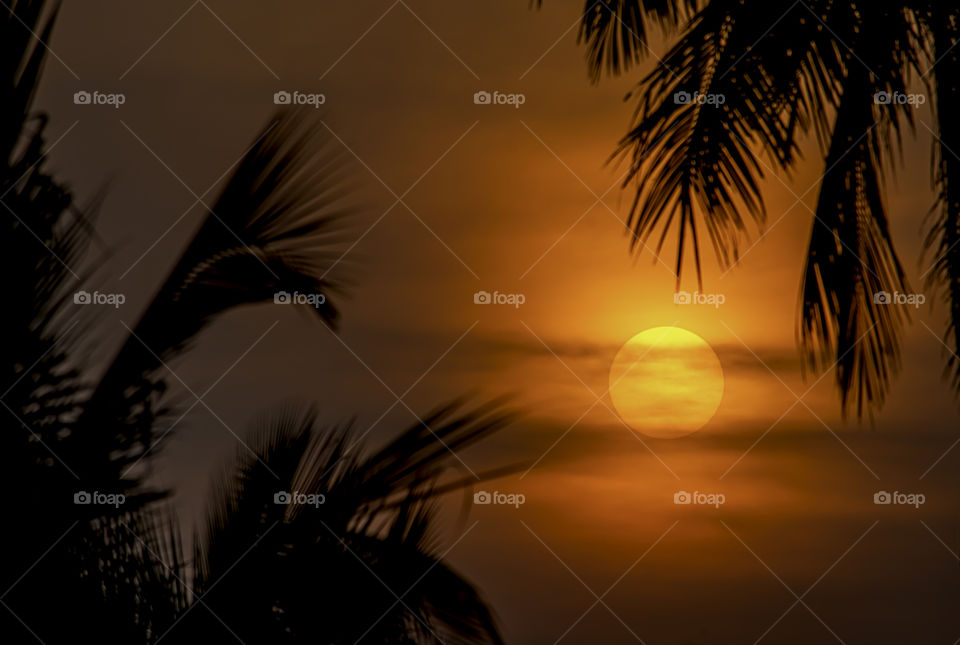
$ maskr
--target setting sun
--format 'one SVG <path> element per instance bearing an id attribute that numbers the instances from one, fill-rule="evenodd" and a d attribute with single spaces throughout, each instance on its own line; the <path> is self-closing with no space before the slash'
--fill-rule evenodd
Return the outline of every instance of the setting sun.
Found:
<path id="1" fill-rule="evenodd" d="M 710 420 L 719 406 L 724 391 L 724 378 L 720 362 L 710 345 L 698 335 L 677 327 L 656 327 L 644 331 L 631 338 L 618 352 L 614 359 L 610 372 L 610 394 L 617 411 L 631 427 L 649 436 L 659 438 L 676 438 L 696 432 Z"/>

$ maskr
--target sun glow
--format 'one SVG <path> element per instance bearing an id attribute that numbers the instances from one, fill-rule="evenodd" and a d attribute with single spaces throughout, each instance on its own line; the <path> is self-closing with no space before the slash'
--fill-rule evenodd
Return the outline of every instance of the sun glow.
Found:
<path id="1" fill-rule="evenodd" d="M 637 334 L 624 344 L 615 357 L 610 372 L 610 395 L 617 410 L 625 422 L 638 431 L 655 438 L 674 438 L 688 435 L 700 429 L 713 417 L 722 399 L 724 388 L 724 377 L 719 359 L 708 343 L 698 335 L 677 327 L 655 327 Z"/>

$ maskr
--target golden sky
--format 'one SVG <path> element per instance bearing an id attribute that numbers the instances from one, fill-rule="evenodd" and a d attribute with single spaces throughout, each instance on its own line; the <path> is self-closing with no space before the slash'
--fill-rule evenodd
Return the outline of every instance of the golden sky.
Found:
<path id="1" fill-rule="evenodd" d="M 535 470 L 483 486 L 527 496 L 522 508 L 479 507 L 460 523 L 459 498 L 449 500 L 448 544 L 470 530 L 449 556 L 481 585 L 501 617 L 509 643 L 572 643 L 753 643 L 795 600 L 816 582 L 809 595 L 767 634 L 770 643 L 832 642 L 828 626 L 846 642 L 954 642 L 960 536 L 954 505 L 960 450 L 947 452 L 956 438 L 957 405 L 941 375 L 943 309 L 920 308 L 905 337 L 903 373 L 874 425 L 842 421 L 831 375 L 801 377 L 794 332 L 800 281 L 823 162 L 814 143 L 805 142 L 805 160 L 791 177 L 768 171 L 764 190 L 769 216 L 764 232 L 754 230 L 738 266 L 727 273 L 707 255 L 704 292 L 724 295 L 722 306 L 673 304 L 675 244 L 669 237 L 659 261 L 649 249 L 631 258 L 623 228 L 632 194 L 618 188 L 623 167 L 605 163 L 629 121 L 632 105 L 621 100 L 640 74 L 590 85 L 575 35 L 580 1 L 550 1 L 538 12 L 515 0 L 432 3 L 414 0 L 349 3 L 210 1 L 183 14 L 192 3 L 130 3 L 92 0 L 64 6 L 47 73 L 37 101 L 51 115 L 53 138 L 71 129 L 51 154 L 52 166 L 86 199 L 109 185 L 98 229 L 111 256 L 97 271 L 105 287 L 126 292 L 129 303 L 115 318 L 132 321 L 204 215 L 194 202 L 238 159 L 274 110 L 272 94 L 282 89 L 325 94 L 323 120 L 353 170 L 361 212 L 350 225 L 351 250 L 333 274 L 352 282 L 340 342 L 305 315 L 264 306 L 232 314 L 207 331 L 196 351 L 172 367 L 198 392 L 210 386 L 275 322 L 275 326 L 211 392 L 207 401 L 232 429 L 278 402 L 316 400 L 331 422 L 354 416 L 374 441 L 415 420 L 396 397 L 419 413 L 453 396 L 511 394 L 527 418 L 491 443 L 461 456 L 472 469 L 505 461 L 537 461 Z M 724 397 L 715 416 L 701 431 L 682 440 L 655 440 L 633 433 L 614 413 L 606 392 L 611 361 L 624 342 L 647 328 L 672 325 L 691 330 L 712 345 L 723 367 Z M 921 220 L 931 203 L 928 132 L 920 126 L 886 192 L 893 232 L 912 286 L 922 287 Z M 184 506 L 195 512 L 212 464 L 235 450 L 235 440 L 204 411 L 185 420 L 158 476 L 180 488 Z M 119 110 L 82 111 L 70 97 L 83 87 L 125 92 L 128 102 Z M 876 490 L 923 491 L 928 501 L 919 509 L 873 505 Z M 676 491 L 723 493 L 721 508 L 674 505 Z M 479 90 L 524 94 L 524 105 L 475 105 L 472 96 Z M 524 294 L 523 305 L 476 305 L 475 291 Z M 571 631 L 566 630 L 602 593 L 643 557 Z M 683 289 L 697 289 L 692 265 L 683 272 Z"/>

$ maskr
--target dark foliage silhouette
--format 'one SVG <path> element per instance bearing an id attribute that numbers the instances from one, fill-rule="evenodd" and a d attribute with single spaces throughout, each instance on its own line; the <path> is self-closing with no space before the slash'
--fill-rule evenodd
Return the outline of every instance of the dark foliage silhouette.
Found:
<path id="1" fill-rule="evenodd" d="M 875 302 L 877 292 L 910 292 L 890 235 L 883 195 L 884 178 L 895 168 L 904 129 L 915 130 L 918 111 L 910 103 L 875 98 L 906 95 L 912 78 L 921 82 L 935 114 L 934 123 L 926 127 L 935 136 L 933 178 L 938 193 L 927 242 L 932 262 L 927 287 L 941 290 L 948 308 L 947 342 L 953 350 L 947 365 L 960 392 L 960 243 L 960 204 L 954 184 L 960 170 L 958 134 L 950 119 L 958 97 L 957 35 L 960 6 L 955 2 L 897 2 L 841 3 L 816 0 L 797 2 L 762 0 L 587 0 L 579 35 L 587 50 L 589 74 L 595 82 L 605 74 L 625 74 L 651 53 L 651 30 L 673 43 L 633 91 L 637 104 L 634 120 L 614 155 L 630 164 L 624 187 L 636 191 L 629 218 L 632 251 L 639 251 L 659 231 L 654 247 L 659 252 L 670 230 L 676 232 L 678 286 L 685 250 L 692 249 L 699 282 L 704 229 L 721 267 L 735 265 L 752 224 L 761 229 L 769 222 L 761 191 L 765 171 L 792 171 L 800 160 L 800 138 L 812 134 L 819 143 L 824 163 L 801 288 L 798 330 L 804 365 L 820 371 L 834 367 L 844 413 L 854 407 L 858 417 L 881 406 L 900 361 L 900 337 L 908 315 L 905 306 Z"/>
<path id="2" fill-rule="evenodd" d="M 316 429 L 315 413 L 281 416 L 261 434 L 256 459 L 245 458 L 222 485 L 195 557 L 181 542 L 181 528 L 163 490 L 149 488 L 145 475 L 160 446 L 157 431 L 171 408 L 164 364 L 189 348 L 199 332 L 218 316 L 239 306 L 270 301 L 278 290 L 323 293 L 328 299 L 314 311 L 323 325 L 335 326 L 338 285 L 323 277 L 342 240 L 338 221 L 347 214 L 344 168 L 319 130 L 292 112 L 280 112 L 255 139 L 187 247 L 136 324 L 124 333 L 120 349 L 103 374 L 92 378 L 85 347 L 103 322 L 74 305 L 73 295 L 94 277 L 76 272 L 92 248 L 96 202 L 79 208 L 69 190 L 44 170 L 47 117 L 31 110 L 58 8 L 40 0 L 19 0 L 0 8 L 3 167 L 0 190 L 4 227 L 0 252 L 6 279 L 0 427 L 0 485 L 5 492 L 5 555 L 0 566 L 0 631 L 4 643 L 71 643 L 81 638 L 105 644 L 229 642 L 231 628 L 247 635 L 246 642 L 438 642 L 500 642 L 491 614 L 474 588 L 445 565 L 432 538 L 431 499 L 470 482 L 440 480 L 450 455 L 437 436 L 455 450 L 483 440 L 509 420 L 496 406 L 458 412 L 456 404 L 442 408 L 369 457 L 360 447 L 348 451 L 349 428 Z M 296 488 L 320 491 L 331 501 L 317 512 L 274 504 L 274 492 Z M 117 507 L 81 503 L 83 490 L 127 496 Z M 407 596 L 395 607 L 384 582 Z"/>
<path id="3" fill-rule="evenodd" d="M 240 451 L 236 466 L 220 483 L 197 556 L 193 591 L 197 604 L 171 632 L 171 637 L 225 633 L 224 625 L 245 642 L 414 643 L 501 643 L 492 616 L 475 589 L 437 556 L 440 549 L 432 528 L 431 501 L 441 492 L 464 485 L 456 481 L 438 489 L 438 478 L 453 457 L 443 443 L 455 451 L 483 439 L 510 420 L 493 405 L 462 414 L 454 404 L 433 411 L 384 447 L 368 455 L 362 447 L 352 446 L 350 426 L 318 429 L 313 411 L 290 411 L 262 424 L 254 452 Z M 276 495 L 294 492 L 323 499 L 312 504 L 277 504 Z"/>
<path id="4" fill-rule="evenodd" d="M 330 151 L 330 143 L 291 113 L 281 113 L 260 134 L 231 177 L 190 245 L 184 252 L 93 392 L 84 413 L 101 424 L 105 418 L 126 429 L 122 449 L 135 454 L 151 445 L 151 409 L 160 380 L 155 378 L 162 364 L 189 346 L 192 339 L 217 315 L 240 305 L 271 301 L 278 291 L 321 293 L 328 297 L 315 311 L 328 326 L 336 323 L 337 314 L 331 296 L 338 287 L 323 276 L 342 233 L 335 226 L 349 211 L 343 204 L 342 158 Z M 146 411 L 146 423 L 140 423 L 140 415 Z"/>

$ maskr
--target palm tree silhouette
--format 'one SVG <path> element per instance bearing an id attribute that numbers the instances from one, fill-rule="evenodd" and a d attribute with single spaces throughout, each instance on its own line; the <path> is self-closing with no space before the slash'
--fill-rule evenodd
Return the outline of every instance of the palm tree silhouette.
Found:
<path id="1" fill-rule="evenodd" d="M 467 410 L 458 402 L 436 410 L 375 453 L 350 444 L 350 426 L 320 429 L 314 411 L 288 412 L 265 424 L 253 456 L 244 456 L 221 485 L 195 554 L 183 546 L 178 518 L 166 499 L 169 491 L 148 487 L 145 475 L 158 446 L 157 427 L 167 414 L 165 363 L 189 348 L 200 330 L 218 316 L 241 305 L 268 301 L 280 290 L 324 293 L 326 302 L 314 310 L 322 324 L 335 326 L 338 315 L 332 301 L 340 286 L 324 277 L 343 234 L 337 225 L 350 211 L 343 188 L 344 168 L 318 130 L 292 112 L 279 112 L 258 136 L 225 185 L 208 216 L 101 377 L 92 380 L 85 359 L 86 340 L 99 321 L 74 304 L 74 293 L 91 278 L 72 269 L 92 247 L 97 202 L 78 208 L 69 190 L 45 171 L 46 116 L 31 111 L 58 8 L 40 0 L 19 0 L 0 9 L 1 145 L 6 164 L 0 177 L 0 203 L 6 213 L 0 251 L 6 278 L 0 436 L 0 488 L 5 494 L 5 552 L 0 569 L 0 630 L 6 643 L 75 643 L 78 633 L 106 644 L 224 641 L 242 633 L 246 642 L 447 642 L 500 643 L 491 612 L 474 588 L 445 564 L 433 539 L 432 505 L 440 494 L 469 486 L 475 479 L 444 479 L 452 452 L 487 438 L 511 419 L 498 403 Z M 325 497 L 318 508 L 276 503 L 274 495 L 293 491 Z M 114 507 L 83 503 L 90 490 L 126 497 Z"/>
<path id="2" fill-rule="evenodd" d="M 441 560 L 432 524 L 432 503 L 439 494 L 464 487 L 466 481 L 451 481 L 440 487 L 437 479 L 453 451 L 467 446 L 496 431 L 510 420 L 493 405 L 460 415 L 453 404 L 437 409 L 372 455 L 351 445 L 349 425 L 318 430 L 314 411 L 289 411 L 263 423 L 253 452 L 240 451 L 235 469 L 220 483 L 196 557 L 192 593 L 196 600 L 170 632 L 190 638 L 225 632 L 224 625 L 245 642 L 416 643 L 501 643 L 493 617 L 475 589 Z M 295 493 L 310 502 L 297 504 L 297 498 L 277 499 Z M 501 471 L 480 474 L 481 478 L 497 476 Z"/>
<path id="3" fill-rule="evenodd" d="M 672 229 L 678 234 L 676 269 L 679 283 L 685 249 L 691 248 L 700 285 L 703 228 L 722 268 L 736 264 L 750 220 L 761 226 L 768 220 L 761 189 L 765 170 L 797 168 L 800 138 L 813 132 L 823 153 L 824 165 L 801 290 L 798 330 L 804 366 L 819 370 L 835 366 L 843 413 L 855 407 L 858 418 L 880 407 L 899 365 L 901 332 L 908 317 L 904 305 L 883 303 L 882 292 L 910 291 L 890 235 L 882 194 L 885 176 L 895 165 L 904 128 L 915 129 L 914 101 L 903 101 L 914 73 L 922 81 L 935 115 L 933 177 L 938 194 L 926 244 L 934 259 L 927 286 L 940 291 L 948 307 L 947 341 L 953 350 L 947 368 L 960 392 L 960 208 L 960 133 L 951 120 L 960 100 L 957 44 L 960 7 L 956 2 L 852 2 L 765 0 L 587 0 L 579 33 L 592 79 L 625 73 L 651 53 L 648 41 L 653 28 L 674 43 L 634 90 L 637 103 L 633 121 L 613 155 L 629 163 L 624 186 L 636 192 L 629 215 L 630 249 L 636 253 L 658 230 L 657 253 Z"/>

